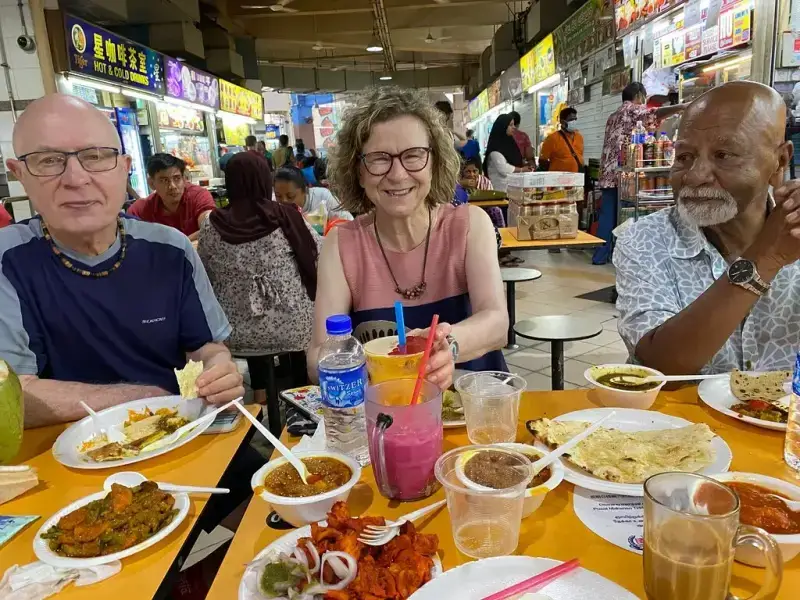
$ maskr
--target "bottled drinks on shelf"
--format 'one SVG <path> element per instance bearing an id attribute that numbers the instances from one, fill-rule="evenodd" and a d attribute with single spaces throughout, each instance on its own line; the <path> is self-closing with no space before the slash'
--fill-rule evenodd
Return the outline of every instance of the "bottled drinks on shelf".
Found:
<path id="1" fill-rule="evenodd" d="M 785 440 L 784 455 L 785 462 L 792 468 L 800 472 L 800 351 L 797 355 L 792 385 L 792 392 L 790 399 L 789 415 Z"/>
<path id="2" fill-rule="evenodd" d="M 636 125 L 632 131 L 628 155 L 629 167 L 634 168 L 638 168 L 644 166 L 644 145 L 646 134 L 646 130 L 642 122 L 638 120 Z"/>
<path id="3" fill-rule="evenodd" d="M 671 167 L 674 161 L 674 146 L 673 142 L 665 132 L 661 132 L 661 136 L 659 140 L 661 148 L 661 152 L 662 166 Z"/>
<path id="4" fill-rule="evenodd" d="M 644 167 L 654 167 L 660 164 L 656 162 L 657 154 L 657 141 L 653 131 L 646 131 L 643 147 Z"/>
<path id="5" fill-rule="evenodd" d="M 328 448 L 347 454 L 363 465 L 369 462 L 369 458 L 364 407 L 365 395 L 368 379 L 364 349 L 359 340 L 352 336 L 352 325 L 350 317 L 346 315 L 333 315 L 326 320 L 327 339 L 320 350 L 318 368 Z"/>

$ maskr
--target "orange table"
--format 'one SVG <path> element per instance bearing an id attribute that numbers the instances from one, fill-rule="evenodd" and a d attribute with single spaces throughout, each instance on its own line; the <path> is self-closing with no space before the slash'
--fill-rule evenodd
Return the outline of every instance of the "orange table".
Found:
<path id="1" fill-rule="evenodd" d="M 503 208 L 508 207 L 509 203 L 508 199 L 500 199 L 496 200 L 489 200 L 469 201 L 469 204 L 472 205 L 484 208 L 495 207 L 499 207 Z"/>
<path id="2" fill-rule="evenodd" d="M 507 227 L 499 229 L 502 241 L 501 249 L 518 250 L 529 250 L 559 248 L 590 248 L 604 245 L 606 241 L 587 233 L 579 230 L 576 238 L 570 239 L 540 240 L 521 241 L 516 238 L 516 227 Z"/>
<path id="3" fill-rule="evenodd" d="M 59 425 L 25 431 L 22 450 L 15 463 L 36 467 L 40 481 L 39 486 L 0 507 L 0 513 L 6 515 L 41 515 L 40 519 L 0 549 L 0 575 L 13 564 L 23 565 L 37 560 L 32 548 L 33 539 L 44 520 L 73 501 L 102 490 L 104 480 L 115 471 L 111 469 L 89 470 L 69 469 L 54 460 L 51 449 L 57 437 L 68 426 Z M 114 577 L 94 585 L 78 588 L 71 586 L 59 595 L 58 599 L 152 599 L 172 567 L 178 570 L 200 532 L 195 527 L 209 496 L 192 496 L 189 516 L 169 537 L 150 549 L 122 561 L 122 571 Z M 250 430 L 250 423 L 243 420 L 234 432 L 215 435 L 202 435 L 185 445 L 167 454 L 119 470 L 138 471 L 153 480 L 183 485 L 216 486 Z M 261 407 L 250 406 L 251 413 L 257 415 Z"/>
<path id="4" fill-rule="evenodd" d="M 644 598 L 641 557 L 611 544 L 589 530 L 579 521 L 572 508 L 573 485 L 565 482 L 548 496 L 538 511 L 523 522 L 518 554 L 564 560 L 579 557 L 583 566 L 616 582 L 639 596 Z M 656 410 L 695 422 L 705 422 L 728 443 L 734 454 L 731 470 L 758 472 L 792 481 L 794 476 L 782 460 L 783 434 L 750 426 L 715 412 L 699 403 L 695 387 L 674 392 L 663 392 L 654 406 Z M 267 527 L 265 522 L 270 510 L 265 502 L 255 497 L 251 502 L 206 600 L 229 600 L 235 597 L 245 564 L 270 543 L 285 533 Z M 595 407 L 585 389 L 559 392 L 530 392 L 523 395 L 517 441 L 529 441 L 531 437 L 523 424 L 531 418 L 552 417 L 576 410 Z M 371 469 L 367 467 L 360 483 L 354 489 L 348 502 L 354 514 L 383 515 L 394 518 L 443 498 L 445 493 L 441 490 L 432 497 L 420 502 L 402 503 L 385 499 L 378 493 Z M 455 549 L 447 510 L 441 510 L 431 520 L 422 522 L 422 532 L 439 534 L 441 554 L 445 571 L 470 560 Z M 796 598 L 800 583 L 800 557 L 785 565 L 784 580 L 778 600 Z M 735 592 L 753 591 L 754 582 L 760 582 L 764 572 L 737 563 L 734 568 Z M 445 430 L 445 450 L 469 443 L 464 429 Z"/>

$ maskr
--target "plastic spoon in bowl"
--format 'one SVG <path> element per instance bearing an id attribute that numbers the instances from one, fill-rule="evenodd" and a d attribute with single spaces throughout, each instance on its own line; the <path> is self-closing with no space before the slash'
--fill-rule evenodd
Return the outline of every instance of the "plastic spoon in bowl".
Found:
<path id="1" fill-rule="evenodd" d="M 609 382 L 621 385 L 627 385 L 631 386 L 657 382 L 672 382 L 695 381 L 720 378 L 731 376 L 726 372 L 725 374 L 699 375 L 674 375 L 670 376 L 664 375 L 654 375 L 643 377 L 633 374 L 622 374 L 610 378 Z"/>
<path id="2" fill-rule="evenodd" d="M 104 490 L 111 491 L 112 484 L 117 484 L 129 487 L 135 487 L 148 480 L 145 476 L 137 472 L 118 472 L 108 477 L 104 483 Z M 167 483 L 157 482 L 159 490 L 170 493 L 195 493 L 218 494 L 226 494 L 231 491 L 226 488 L 220 488 L 191 486 L 175 485 Z"/>
<path id="3" fill-rule="evenodd" d="M 251 423 L 287 460 L 297 471 L 304 484 L 308 485 L 307 478 L 310 476 L 304 463 L 294 455 L 288 447 L 287 447 L 266 428 L 247 410 L 237 401 L 234 401 L 234 405 Z"/>
<path id="4" fill-rule="evenodd" d="M 543 457 L 537 460 L 532 464 L 534 475 L 538 474 L 541 470 L 549 465 L 573 448 L 596 431 L 607 421 L 616 415 L 616 411 L 613 411 L 594 423 L 588 428 Z"/>
<path id="5" fill-rule="evenodd" d="M 102 418 L 90 407 L 83 401 L 79 401 L 80 404 L 90 417 L 97 435 L 106 437 L 109 443 L 119 443 L 126 442 L 127 439 L 123 432 L 113 427 L 107 428 L 104 426 Z"/>
<path id="6" fill-rule="evenodd" d="M 768 494 L 771 496 L 784 502 L 791 511 L 800 512 L 800 501 L 796 500 L 791 500 L 776 494 Z"/>

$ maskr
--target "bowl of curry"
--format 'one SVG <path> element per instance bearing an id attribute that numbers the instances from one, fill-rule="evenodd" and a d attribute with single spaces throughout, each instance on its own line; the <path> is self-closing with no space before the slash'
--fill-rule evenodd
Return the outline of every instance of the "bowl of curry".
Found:
<path id="1" fill-rule="evenodd" d="M 637 385 L 633 384 L 621 385 L 618 381 L 626 376 L 629 381 L 634 382 L 638 379 L 653 376 L 663 376 L 663 373 L 651 368 L 632 364 L 604 364 L 591 367 L 585 371 L 584 377 L 593 387 L 592 393 L 600 404 L 607 407 L 616 407 L 646 410 L 652 406 L 665 382 L 643 382 Z"/>
<path id="2" fill-rule="evenodd" d="M 532 515 L 542 504 L 547 493 L 553 490 L 564 480 L 564 468 L 560 460 L 556 461 L 536 474 L 528 486 L 523 504 L 522 519 Z M 527 456 L 532 463 L 546 454 L 530 445 L 519 443 L 500 443 L 499 446 L 513 450 Z"/>
<path id="3" fill-rule="evenodd" d="M 774 494 L 792 500 L 800 500 L 800 487 L 783 480 L 753 473 L 729 472 L 720 474 L 711 475 L 711 477 L 729 486 L 737 495 L 740 501 L 740 523 L 761 528 L 771 535 L 778 544 L 784 562 L 788 562 L 800 554 L 800 512 L 792 511 L 781 501 L 770 496 Z M 762 554 L 750 545 L 737 547 L 736 560 L 745 564 L 758 567 L 765 567 Z"/>
<path id="4" fill-rule="evenodd" d="M 54 515 L 44 523 L 34 538 L 33 549 L 38 559 L 55 567 L 80 569 L 106 564 L 142 552 L 166 538 L 185 520 L 189 513 L 190 501 L 187 494 L 173 494 L 162 492 L 154 482 L 145 482 L 133 488 L 114 484 L 111 491 L 102 491 L 77 500 Z"/>
<path id="5" fill-rule="evenodd" d="M 277 514 L 285 521 L 294 526 L 298 527 L 323 520 L 337 501 L 346 501 L 352 489 L 361 477 L 361 467 L 355 460 L 343 454 L 329 451 L 295 452 L 295 454 L 305 465 L 310 475 L 307 484 L 303 483 L 297 471 L 282 457 L 275 458 L 266 464 L 253 475 L 251 484 L 254 494 L 270 504 Z"/>

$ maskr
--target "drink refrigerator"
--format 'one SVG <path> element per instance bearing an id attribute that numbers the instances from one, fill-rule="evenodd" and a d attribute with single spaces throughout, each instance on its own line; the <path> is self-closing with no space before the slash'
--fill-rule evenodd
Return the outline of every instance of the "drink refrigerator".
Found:
<path id="1" fill-rule="evenodd" d="M 136 111 L 129 108 L 115 108 L 116 123 L 122 142 L 122 151 L 132 158 L 130 181 L 131 185 L 141 197 L 148 196 L 145 167 L 143 158 Z"/>

